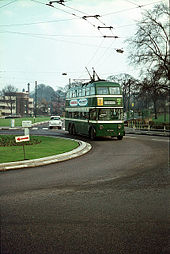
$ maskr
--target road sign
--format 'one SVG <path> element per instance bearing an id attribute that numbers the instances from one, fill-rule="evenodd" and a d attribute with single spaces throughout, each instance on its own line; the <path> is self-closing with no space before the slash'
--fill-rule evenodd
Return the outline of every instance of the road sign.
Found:
<path id="1" fill-rule="evenodd" d="M 15 137 L 15 141 L 18 142 L 22 142 L 31 140 L 30 139 L 28 134 L 27 136 L 23 136 Z"/>
<path id="2" fill-rule="evenodd" d="M 32 121 L 22 121 L 22 127 L 26 128 L 31 127 L 32 127 Z"/>

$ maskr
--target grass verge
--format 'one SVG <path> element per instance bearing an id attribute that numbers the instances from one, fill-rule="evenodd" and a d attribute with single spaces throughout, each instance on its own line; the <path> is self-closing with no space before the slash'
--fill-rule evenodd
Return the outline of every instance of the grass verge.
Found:
<path id="1" fill-rule="evenodd" d="M 35 118 L 29 117 L 25 118 L 14 118 L 15 120 L 15 127 L 23 126 L 22 125 L 22 121 L 32 121 L 32 124 L 35 123 L 39 122 L 48 121 L 50 120 L 50 117 L 37 117 Z M 0 126 L 3 127 L 11 127 L 11 120 L 13 119 L 2 119 L 1 117 L 0 122 Z"/>
<path id="2" fill-rule="evenodd" d="M 24 143 L 26 159 L 36 159 L 40 158 L 59 154 L 71 151 L 79 146 L 78 142 L 74 141 L 74 140 L 58 138 L 39 136 L 33 136 L 33 138 L 37 139 L 41 142 L 40 143 L 31 145 L 26 145 L 27 142 Z M 23 146 L 22 145 L 20 146 L 7 146 L 9 147 L 0 146 L 0 163 L 11 162 L 19 161 L 24 160 Z"/>

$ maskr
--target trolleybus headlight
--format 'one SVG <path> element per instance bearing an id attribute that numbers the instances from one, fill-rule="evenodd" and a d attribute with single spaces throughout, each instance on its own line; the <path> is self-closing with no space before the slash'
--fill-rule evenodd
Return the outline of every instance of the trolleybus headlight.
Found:
<path id="1" fill-rule="evenodd" d="M 118 125 L 118 129 L 121 129 L 121 125 Z"/>

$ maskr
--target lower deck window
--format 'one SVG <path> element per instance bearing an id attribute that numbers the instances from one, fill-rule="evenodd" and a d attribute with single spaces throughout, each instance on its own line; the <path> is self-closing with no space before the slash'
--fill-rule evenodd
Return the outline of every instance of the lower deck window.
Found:
<path id="1" fill-rule="evenodd" d="M 79 111 L 71 112 L 66 112 L 66 117 L 70 118 L 71 119 L 77 119 L 88 120 L 86 119 L 95 120 L 106 121 L 119 120 L 123 120 L 123 109 L 117 108 L 102 108 L 98 109 L 94 108 L 87 112 L 77 112 Z"/>

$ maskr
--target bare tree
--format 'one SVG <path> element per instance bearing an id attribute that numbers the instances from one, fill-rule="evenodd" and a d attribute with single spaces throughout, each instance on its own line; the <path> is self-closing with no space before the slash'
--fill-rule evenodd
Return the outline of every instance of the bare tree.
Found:
<path id="1" fill-rule="evenodd" d="M 163 79 L 161 81 L 161 78 L 158 72 L 156 71 L 151 70 L 151 71 L 147 73 L 147 74 L 139 85 L 140 90 L 139 97 L 142 97 L 144 94 L 146 98 L 148 94 L 153 103 L 154 112 L 155 116 L 155 119 L 157 119 L 158 103 L 158 102 L 162 96 L 163 97 L 165 98 L 168 94 L 166 90 L 167 87 L 166 86 Z M 166 100 L 165 101 L 166 103 Z"/>
<path id="2" fill-rule="evenodd" d="M 18 89 L 11 85 L 9 85 L 7 86 L 3 89 L 2 90 L 2 96 L 4 100 L 7 104 L 10 109 L 10 112 L 12 116 L 14 105 L 16 103 L 16 99 L 13 98 L 16 96 L 16 93 Z"/>
<path id="3" fill-rule="evenodd" d="M 130 63 L 134 64 L 135 66 L 139 66 L 141 69 L 141 73 L 145 73 L 149 70 L 157 71 L 157 72 L 161 73 L 161 78 L 164 78 L 164 83 L 168 86 L 169 69 L 170 61 L 169 48 L 168 50 L 169 45 L 168 32 L 169 22 L 168 24 L 169 17 L 168 6 L 164 2 L 159 4 L 155 5 L 153 9 L 148 11 L 145 11 L 141 20 L 137 24 L 137 31 L 135 35 L 127 40 L 128 44 L 129 54 Z"/>
<path id="4" fill-rule="evenodd" d="M 124 109 L 125 111 L 129 111 L 131 107 L 131 103 L 133 99 L 134 98 L 132 98 L 136 90 L 136 86 L 138 82 L 135 78 L 130 75 L 125 73 L 121 73 L 121 74 L 109 76 L 108 79 L 114 82 L 118 82 L 120 84 L 123 91 L 124 105 Z"/>

